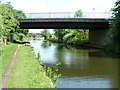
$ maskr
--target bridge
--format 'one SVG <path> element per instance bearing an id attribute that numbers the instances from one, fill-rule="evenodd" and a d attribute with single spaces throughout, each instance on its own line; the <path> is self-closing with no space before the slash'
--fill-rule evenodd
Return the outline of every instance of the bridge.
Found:
<path id="1" fill-rule="evenodd" d="M 87 12 L 83 13 L 83 17 L 74 17 L 75 13 L 69 12 L 49 12 L 47 13 L 26 13 L 26 18 L 24 19 L 19 20 L 20 22 L 20 28 L 23 29 L 82 29 L 87 30 L 85 29 L 89 30 L 89 42 L 94 45 L 104 46 L 103 45 L 105 44 L 105 40 L 107 33 L 107 31 L 109 27 L 109 22 L 110 21 L 106 20 L 110 18 L 110 13 L 104 12 Z"/>
<path id="2" fill-rule="evenodd" d="M 83 13 L 83 17 L 74 17 L 75 13 L 71 12 L 50 12 L 46 13 L 26 13 L 26 19 L 20 20 L 20 28 L 23 29 L 87 29 L 91 30 L 96 29 L 94 30 L 99 29 L 107 29 L 109 25 L 107 20 L 106 19 L 110 17 L 110 13 L 104 12 L 85 12 Z"/>
<path id="3" fill-rule="evenodd" d="M 20 20 L 20 28 L 23 29 L 85 29 L 94 30 L 98 29 L 96 30 L 101 29 L 108 29 L 109 25 L 107 20 L 103 19 L 91 18 L 39 18 L 37 19 L 26 19 Z"/>

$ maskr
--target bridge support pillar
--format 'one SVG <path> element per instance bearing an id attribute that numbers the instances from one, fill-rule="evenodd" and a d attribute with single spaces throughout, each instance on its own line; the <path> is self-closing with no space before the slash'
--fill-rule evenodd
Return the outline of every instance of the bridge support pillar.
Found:
<path id="1" fill-rule="evenodd" d="M 102 48 L 106 43 L 107 35 L 107 31 L 109 30 L 105 29 L 107 30 L 89 30 L 89 41 L 90 45 L 92 45 L 94 47 Z"/>

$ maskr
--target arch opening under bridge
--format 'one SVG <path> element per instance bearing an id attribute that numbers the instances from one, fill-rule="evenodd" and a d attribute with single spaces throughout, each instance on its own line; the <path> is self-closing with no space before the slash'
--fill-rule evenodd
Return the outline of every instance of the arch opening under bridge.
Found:
<path id="1" fill-rule="evenodd" d="M 19 20 L 20 24 L 20 28 L 23 29 L 80 29 L 87 30 L 85 29 L 89 30 L 89 41 L 91 45 L 94 45 L 100 47 L 98 46 L 103 47 L 101 46 L 105 45 L 106 40 L 107 32 L 109 28 L 109 21 L 107 19 L 111 18 L 109 13 L 99 13 L 95 14 L 95 12 L 91 15 L 93 17 L 89 17 L 91 16 L 89 15 L 86 14 L 86 16 L 86 17 L 80 17 L 74 18 L 72 14 L 68 12 L 66 13 L 64 12 L 63 14 L 59 12 L 56 13 L 52 12 L 50 13 L 27 13 L 26 16 L 28 16 L 24 19 Z M 102 15 L 100 18 L 100 14 Z M 96 14 L 98 16 L 95 16 Z M 84 15 L 85 16 L 85 14 L 82 15 Z"/>

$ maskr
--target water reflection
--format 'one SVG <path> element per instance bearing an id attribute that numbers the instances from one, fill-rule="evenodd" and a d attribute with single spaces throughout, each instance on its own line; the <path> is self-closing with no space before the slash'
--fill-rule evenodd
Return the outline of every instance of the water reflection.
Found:
<path id="1" fill-rule="evenodd" d="M 44 48 L 47 48 L 51 46 L 51 42 L 42 42 L 41 46 Z"/>
<path id="2" fill-rule="evenodd" d="M 37 40 L 30 40 L 31 44 L 34 48 L 35 52 L 36 53 L 40 52 L 43 63 L 49 66 L 52 66 L 58 62 L 61 62 L 61 65 L 57 73 L 59 73 L 63 76 L 62 77 L 58 79 L 60 80 L 61 84 L 57 84 L 57 87 L 60 88 L 98 88 L 117 88 L 118 86 L 118 59 L 111 58 L 105 55 L 105 53 L 99 50 L 92 50 L 78 49 L 60 44 L 54 44 L 50 42 L 45 42 Z"/>

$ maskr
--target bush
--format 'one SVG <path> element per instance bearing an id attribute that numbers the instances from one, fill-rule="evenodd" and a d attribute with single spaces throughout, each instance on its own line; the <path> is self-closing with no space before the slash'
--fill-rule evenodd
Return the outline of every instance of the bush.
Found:
<path id="1" fill-rule="evenodd" d="M 110 21 L 111 25 L 110 24 L 110 29 L 108 33 L 109 34 L 109 38 L 107 43 L 105 47 L 106 50 L 112 52 L 116 53 L 120 53 L 120 37 L 119 39 L 120 31 L 120 0 L 118 0 L 115 5 L 115 8 L 112 9 L 112 15 L 113 13 L 112 18 Z"/>
<path id="2" fill-rule="evenodd" d="M 58 41 L 58 39 L 55 35 L 51 35 L 53 36 L 49 39 L 53 41 Z"/>

